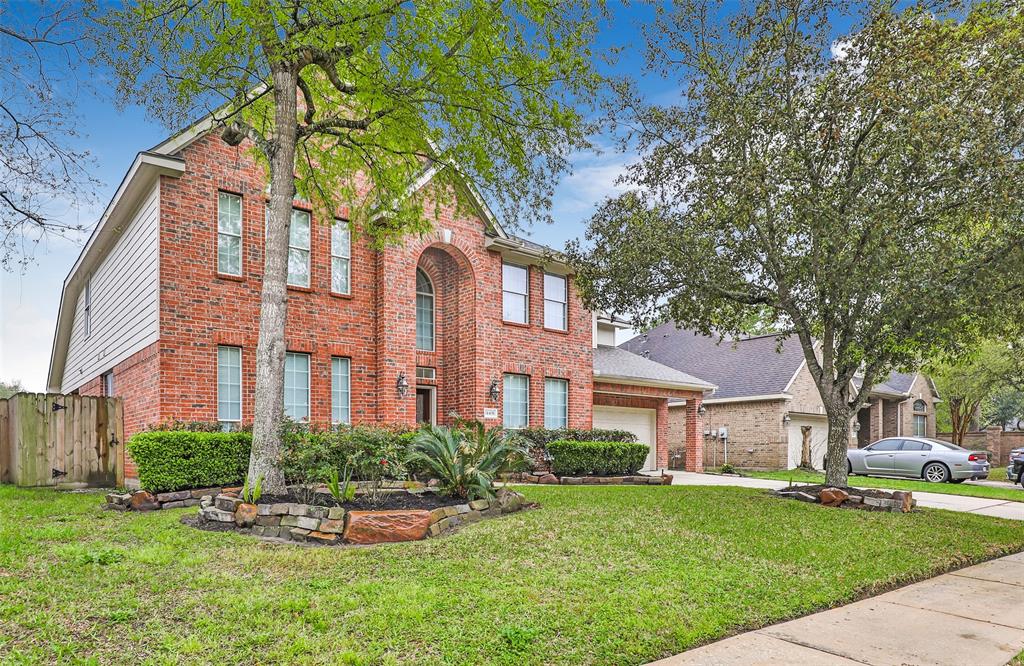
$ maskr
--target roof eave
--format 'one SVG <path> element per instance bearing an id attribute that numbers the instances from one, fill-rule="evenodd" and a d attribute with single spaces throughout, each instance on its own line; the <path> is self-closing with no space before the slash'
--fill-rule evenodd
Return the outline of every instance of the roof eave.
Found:
<path id="1" fill-rule="evenodd" d="M 708 392 L 715 390 L 716 386 L 703 383 L 679 382 L 664 381 L 609 374 L 601 374 L 595 371 L 594 374 L 594 382 L 605 382 L 633 386 L 641 386 L 645 387 Z M 595 392 L 599 392 L 595 388 Z"/>

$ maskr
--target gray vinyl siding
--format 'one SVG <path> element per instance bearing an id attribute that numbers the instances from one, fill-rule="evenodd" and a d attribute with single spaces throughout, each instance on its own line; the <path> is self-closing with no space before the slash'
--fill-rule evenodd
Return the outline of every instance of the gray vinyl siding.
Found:
<path id="1" fill-rule="evenodd" d="M 68 393 L 158 340 L 159 288 L 159 183 L 157 183 L 134 214 L 121 235 L 92 274 L 91 281 L 92 312 L 90 337 L 85 338 L 85 280 L 78 295 L 62 383 L 62 392 Z"/>

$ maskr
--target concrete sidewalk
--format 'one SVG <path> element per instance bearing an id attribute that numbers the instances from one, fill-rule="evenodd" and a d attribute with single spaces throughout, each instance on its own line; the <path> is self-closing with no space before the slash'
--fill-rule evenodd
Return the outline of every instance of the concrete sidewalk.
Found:
<path id="1" fill-rule="evenodd" d="M 1024 552 L 974 566 L 905 587 L 866 600 L 738 635 L 654 663 L 660 666 L 735 664 L 746 666 L 769 665 L 814 666 L 869 664 L 877 666 L 932 664 L 942 666 L 1003 666 L 1024 648 Z"/>
<path id="2" fill-rule="evenodd" d="M 913 495 L 920 507 L 936 508 L 1024 521 L 1024 502 L 1017 502 L 986 498 L 915 491 Z M 782 481 L 676 471 L 668 471 L 673 477 L 673 485 L 695 485 L 728 486 L 773 489 L 787 488 L 788 482 Z M 850 480 L 851 486 L 856 486 L 856 477 Z"/>

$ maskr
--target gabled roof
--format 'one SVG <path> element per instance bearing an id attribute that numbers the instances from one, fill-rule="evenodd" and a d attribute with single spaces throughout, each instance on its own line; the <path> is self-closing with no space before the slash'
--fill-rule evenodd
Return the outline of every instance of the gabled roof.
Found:
<path id="1" fill-rule="evenodd" d="M 784 394 L 804 362 L 803 350 L 796 339 L 786 339 L 779 343 L 775 335 L 766 335 L 719 342 L 717 338 L 702 335 L 693 331 L 676 328 L 673 322 L 667 322 L 622 344 L 621 348 L 680 371 L 693 374 L 718 386 L 711 399 L 762 398 Z"/>
<path id="2" fill-rule="evenodd" d="M 714 384 L 620 348 L 600 345 L 594 349 L 593 358 L 594 381 L 605 381 L 691 390 L 710 391 L 715 389 Z"/>
<path id="3" fill-rule="evenodd" d="M 870 394 L 885 397 L 891 397 L 905 399 L 911 397 L 911 391 L 919 373 L 905 373 L 893 371 L 886 380 L 878 383 L 871 389 Z M 929 388 L 934 397 L 938 398 L 938 393 L 931 379 L 926 377 Z M 854 385 L 859 391 L 862 385 L 862 377 L 854 377 Z"/>

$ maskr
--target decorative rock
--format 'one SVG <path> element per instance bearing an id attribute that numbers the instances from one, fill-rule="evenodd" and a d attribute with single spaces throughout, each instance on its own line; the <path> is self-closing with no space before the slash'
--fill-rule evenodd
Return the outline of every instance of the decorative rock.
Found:
<path id="1" fill-rule="evenodd" d="M 214 502 L 213 496 L 207 495 L 202 497 L 199 501 L 202 508 L 212 507 Z"/>
<path id="2" fill-rule="evenodd" d="M 257 506 L 250 503 L 242 503 L 238 505 L 234 514 L 234 522 L 240 527 L 245 528 L 250 527 L 255 523 L 257 516 Z"/>
<path id="3" fill-rule="evenodd" d="M 214 504 L 218 509 L 230 512 L 234 512 L 238 505 L 242 503 L 241 499 L 224 494 L 222 494 L 215 497 Z"/>
<path id="4" fill-rule="evenodd" d="M 459 512 L 455 506 L 444 506 L 445 515 L 450 517 L 451 516 L 456 516 Z"/>
<path id="5" fill-rule="evenodd" d="M 473 510 L 481 511 L 489 508 L 489 501 L 486 499 L 478 499 L 469 502 L 469 508 Z"/>
<path id="6" fill-rule="evenodd" d="M 242 487 L 233 487 L 229 488 L 223 488 L 222 494 L 226 494 L 232 496 L 238 496 L 242 489 Z"/>
<path id="7" fill-rule="evenodd" d="M 155 498 L 152 494 L 146 491 L 141 490 L 132 494 L 129 504 L 132 509 L 138 511 L 147 511 L 159 509 L 160 507 Z"/>
<path id="8" fill-rule="evenodd" d="M 256 536 L 274 538 L 278 537 L 280 534 L 280 528 L 275 526 L 257 526 L 253 528 L 253 534 Z"/>
<path id="9" fill-rule="evenodd" d="M 863 502 L 864 497 L 859 495 L 851 495 L 848 497 L 848 501 L 855 504 L 858 504 Z"/>
<path id="10" fill-rule="evenodd" d="M 282 516 L 275 516 L 268 515 L 264 516 L 257 516 L 255 523 L 257 526 L 270 527 L 276 527 L 280 526 L 282 520 Z"/>
<path id="11" fill-rule="evenodd" d="M 187 490 L 182 491 L 170 492 L 157 494 L 156 498 L 158 502 L 162 503 L 181 501 L 191 498 L 191 492 Z"/>
<path id="12" fill-rule="evenodd" d="M 523 480 L 528 483 L 539 483 L 540 477 L 536 475 L 530 474 L 524 474 Z"/>
<path id="13" fill-rule="evenodd" d="M 524 499 L 522 495 L 514 491 L 503 488 L 499 490 L 496 497 L 500 508 L 503 513 L 508 513 L 515 512 L 521 509 L 523 504 Z"/>
<path id="14" fill-rule="evenodd" d="M 288 515 L 291 505 L 287 503 L 276 503 L 270 505 L 269 515 Z"/>
<path id="15" fill-rule="evenodd" d="M 303 516 L 289 515 L 282 517 L 280 525 L 283 527 L 296 527 L 308 530 L 317 530 L 321 522 L 319 519 Z"/>
<path id="16" fill-rule="evenodd" d="M 215 507 L 209 507 L 201 510 L 200 515 L 201 517 L 214 522 L 234 522 L 234 514 L 231 512 L 221 510 Z"/>
<path id="17" fill-rule="evenodd" d="M 327 518 L 329 512 L 327 507 L 310 505 L 306 505 L 305 515 L 314 518 Z"/>
<path id="18" fill-rule="evenodd" d="M 583 479 L 579 477 L 561 477 L 561 484 L 566 485 L 580 485 L 583 483 Z"/>
<path id="19" fill-rule="evenodd" d="M 553 474 L 548 473 L 540 477 L 537 482 L 541 484 L 555 485 L 559 484 L 558 478 Z"/>
<path id="20" fill-rule="evenodd" d="M 200 505 L 201 501 L 200 499 L 193 498 L 189 498 L 182 502 L 183 506 L 188 507 L 192 507 Z"/>
<path id="21" fill-rule="evenodd" d="M 849 493 L 838 488 L 824 488 L 820 493 L 819 496 L 822 505 L 827 506 L 836 507 L 840 506 L 843 502 L 849 498 Z"/>
<path id="22" fill-rule="evenodd" d="M 170 509 L 183 508 L 187 505 L 183 499 L 179 501 L 173 501 L 167 502 L 161 505 L 161 509 Z"/>
<path id="23" fill-rule="evenodd" d="M 335 534 L 340 534 L 344 533 L 345 523 L 344 519 L 335 519 L 325 518 L 320 520 L 319 531 L 321 532 Z"/>
<path id="24" fill-rule="evenodd" d="M 458 515 L 469 513 L 471 510 L 468 504 L 461 504 L 455 506 Z"/>
<path id="25" fill-rule="evenodd" d="M 482 513 L 486 517 L 495 517 L 501 515 L 501 510 L 500 506 L 495 503 L 490 507 Z"/>
<path id="26" fill-rule="evenodd" d="M 912 493 L 908 491 L 897 491 L 893 493 L 893 500 L 899 502 L 899 508 L 901 512 L 906 513 L 911 512 L 913 506 Z"/>
<path id="27" fill-rule="evenodd" d="M 435 509 L 430 512 L 430 524 L 432 525 L 438 522 L 447 516 L 446 507 L 441 507 Z"/>
<path id="28" fill-rule="evenodd" d="M 330 507 L 327 514 L 326 518 L 333 520 L 340 520 L 344 518 L 345 513 L 345 509 L 342 507 Z"/>
<path id="29" fill-rule="evenodd" d="M 306 514 L 307 505 L 301 504 L 292 503 L 288 505 L 288 515 L 297 516 L 305 516 Z"/>
<path id="30" fill-rule="evenodd" d="M 473 510 L 463 516 L 466 522 L 471 523 L 479 522 L 483 517 L 482 513 L 477 510 Z"/>
<path id="31" fill-rule="evenodd" d="M 406 510 L 401 511 L 349 511 L 348 524 L 344 533 L 345 540 L 351 543 L 360 543 L 365 544 L 419 540 L 425 538 L 430 522 L 430 512 L 425 510 Z"/>
<path id="32" fill-rule="evenodd" d="M 195 489 L 190 491 L 191 497 L 195 499 L 200 499 L 207 495 L 214 496 L 221 493 L 221 488 L 207 488 L 205 489 Z"/>
<path id="33" fill-rule="evenodd" d="M 311 531 L 306 535 L 306 539 L 310 541 L 314 541 L 327 544 L 336 543 L 339 537 L 337 533 L 328 533 L 321 531 Z"/>
<path id="34" fill-rule="evenodd" d="M 288 536 L 291 540 L 298 541 L 305 541 L 306 536 L 312 531 L 310 530 L 296 527 L 291 529 L 287 532 Z M 282 527 L 282 535 L 284 531 Z"/>
<path id="35" fill-rule="evenodd" d="M 660 485 L 672 485 L 673 476 L 669 474 L 662 473 L 660 477 Z M 658 478 L 657 476 L 653 478 Z"/>
<path id="36" fill-rule="evenodd" d="M 438 523 L 434 523 L 429 526 L 428 533 L 428 537 L 435 537 L 441 534 L 442 532 L 441 526 L 439 522 Z"/>
<path id="37" fill-rule="evenodd" d="M 105 499 L 108 504 L 123 506 L 128 505 L 133 495 L 129 494 L 111 493 L 106 495 Z"/>

